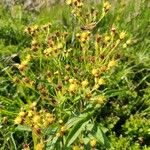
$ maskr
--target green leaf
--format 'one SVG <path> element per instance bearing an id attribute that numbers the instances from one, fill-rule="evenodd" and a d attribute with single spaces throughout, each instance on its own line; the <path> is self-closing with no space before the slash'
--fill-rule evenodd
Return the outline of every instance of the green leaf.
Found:
<path id="1" fill-rule="evenodd" d="M 54 149 L 55 146 L 56 150 L 58 149 L 59 150 L 60 148 L 60 137 L 56 137 L 58 136 L 54 137 L 53 139 L 49 139 L 49 140 L 46 144 L 46 150 Z"/>
<path id="2" fill-rule="evenodd" d="M 74 117 L 70 119 L 69 120 L 66 124 L 65 126 L 67 130 L 68 129 L 72 127 L 74 125 L 79 121 L 87 117 L 87 113 L 83 114 L 79 115 L 81 116 L 75 117 Z"/>
<path id="3" fill-rule="evenodd" d="M 26 131 L 31 132 L 32 131 L 31 128 L 27 127 L 28 126 L 18 125 L 16 128 L 16 130 L 21 131 Z"/>
<path id="4" fill-rule="evenodd" d="M 67 138 L 66 141 L 65 145 L 68 147 L 75 141 L 80 134 L 85 128 L 85 126 L 88 122 L 88 121 L 91 117 L 93 115 L 93 111 L 92 113 L 86 114 L 87 115 L 84 114 L 85 117 L 80 118 L 80 115 L 79 117 L 80 119 L 74 126 L 71 130 L 70 133 L 69 133 Z"/>
<path id="5" fill-rule="evenodd" d="M 98 142 L 104 146 L 106 146 L 108 149 L 110 146 L 110 144 L 108 139 L 105 134 L 100 127 L 98 127 L 95 135 L 97 140 L 98 140 Z"/>
<path id="6" fill-rule="evenodd" d="M 73 127 L 68 136 L 66 140 L 66 144 L 68 148 L 77 138 L 80 134 L 85 128 L 85 125 L 89 122 L 86 121 L 85 123 L 85 120 L 82 120 L 80 121 Z"/>

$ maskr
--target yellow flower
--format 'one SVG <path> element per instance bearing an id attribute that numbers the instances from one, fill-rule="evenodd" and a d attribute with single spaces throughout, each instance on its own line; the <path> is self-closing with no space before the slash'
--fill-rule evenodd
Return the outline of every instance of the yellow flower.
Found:
<path id="1" fill-rule="evenodd" d="M 59 71 L 57 71 L 53 73 L 55 74 L 53 75 L 58 75 L 59 73 Z"/>
<path id="2" fill-rule="evenodd" d="M 95 77 L 98 77 L 99 75 L 99 70 L 98 69 L 94 69 L 93 68 L 92 73 Z"/>
<path id="3" fill-rule="evenodd" d="M 17 117 L 16 119 L 15 117 L 14 123 L 17 124 L 21 124 L 22 122 L 22 118 L 21 117 Z"/>
<path id="4" fill-rule="evenodd" d="M 96 140 L 94 139 L 90 141 L 90 145 L 91 147 L 95 147 L 96 145 Z"/>
<path id="5" fill-rule="evenodd" d="M 77 82 L 77 80 L 75 79 L 69 79 L 69 83 L 74 84 L 78 83 Z"/>
<path id="6" fill-rule="evenodd" d="M 99 78 L 101 79 L 98 79 L 98 85 L 104 85 L 105 84 L 105 80 L 103 78 Z"/>
<path id="7" fill-rule="evenodd" d="M 90 34 L 90 32 L 88 31 L 84 31 L 86 32 L 82 32 L 81 37 L 85 38 L 86 39 Z"/>
<path id="8" fill-rule="evenodd" d="M 35 124 L 40 122 L 40 116 L 39 115 L 36 115 L 33 117 L 33 121 Z"/>
<path id="9" fill-rule="evenodd" d="M 126 44 L 129 45 L 131 44 L 131 39 L 127 40 Z"/>
<path id="10" fill-rule="evenodd" d="M 18 69 L 21 71 L 24 71 L 27 66 L 28 62 L 28 60 L 23 60 L 21 64 L 18 65 Z"/>
<path id="11" fill-rule="evenodd" d="M 66 4 L 69 5 L 72 3 L 72 0 L 66 0 Z"/>
<path id="12" fill-rule="evenodd" d="M 104 95 L 100 95 L 99 97 L 98 95 L 97 102 L 97 103 L 101 105 L 102 104 L 104 103 L 105 99 L 106 99 Z"/>
<path id="13" fill-rule="evenodd" d="M 58 49 L 62 49 L 63 48 L 63 44 L 62 43 L 58 43 L 57 47 Z"/>
<path id="14" fill-rule="evenodd" d="M 60 137 L 62 135 L 60 133 L 56 133 L 56 137 Z"/>
<path id="15" fill-rule="evenodd" d="M 59 124 L 63 124 L 63 120 L 61 118 L 59 121 Z"/>
<path id="16" fill-rule="evenodd" d="M 32 41 L 32 45 L 37 46 L 38 44 L 38 43 L 35 39 L 33 40 Z"/>
<path id="17" fill-rule="evenodd" d="M 34 113 L 31 109 L 29 112 L 28 110 L 28 117 L 32 117 Z"/>
<path id="18" fill-rule="evenodd" d="M 26 57 L 27 62 L 29 62 L 31 59 L 31 55 L 29 53 Z"/>
<path id="19" fill-rule="evenodd" d="M 65 126 L 62 126 L 61 128 L 61 132 L 65 132 L 66 130 Z"/>
<path id="20" fill-rule="evenodd" d="M 77 89 L 77 84 L 73 84 L 75 83 L 71 84 L 70 84 L 69 88 L 69 92 L 75 92 Z"/>
<path id="21" fill-rule="evenodd" d="M 76 36 L 78 38 L 80 38 L 81 34 L 80 36 L 80 33 L 77 33 Z"/>
<path id="22" fill-rule="evenodd" d="M 18 115 L 21 117 L 23 117 L 27 114 L 23 111 L 22 111 L 18 113 L 20 114 Z"/>
<path id="23" fill-rule="evenodd" d="M 46 118 L 52 118 L 53 116 L 53 114 L 47 113 L 46 114 Z"/>
<path id="24" fill-rule="evenodd" d="M 82 81 L 81 85 L 82 83 L 82 87 L 86 87 L 88 84 L 88 80 L 83 80 L 85 81 Z"/>
<path id="25" fill-rule="evenodd" d="M 127 49 L 127 44 L 126 43 L 124 44 L 123 45 L 124 50 L 126 47 Z"/>
<path id="26" fill-rule="evenodd" d="M 45 143 L 41 142 L 35 146 L 35 150 L 44 150 L 44 144 Z"/>
<path id="27" fill-rule="evenodd" d="M 88 99 L 90 99 L 92 97 L 92 93 L 90 92 L 89 92 L 84 96 Z"/>
<path id="28" fill-rule="evenodd" d="M 125 38 L 126 34 L 124 31 L 120 33 L 119 37 L 121 40 Z"/>
<path id="29" fill-rule="evenodd" d="M 108 69 L 112 67 L 115 67 L 117 65 L 117 61 L 113 60 L 111 60 L 108 65 Z"/>
<path id="30" fill-rule="evenodd" d="M 108 11 L 110 9 L 111 5 L 108 1 L 106 2 L 105 2 L 103 6 L 105 11 Z"/>
<path id="31" fill-rule="evenodd" d="M 106 66 L 102 66 L 100 69 L 101 72 L 103 72 L 107 71 L 107 67 Z"/>
<path id="32" fill-rule="evenodd" d="M 105 36 L 104 41 L 106 43 L 110 40 L 110 36 L 106 35 L 108 36 Z"/>
<path id="33" fill-rule="evenodd" d="M 37 104 L 37 102 L 33 102 L 30 106 L 30 108 L 34 108 Z"/>
<path id="34" fill-rule="evenodd" d="M 80 150 L 80 147 L 78 146 L 73 146 L 72 150 Z"/>
<path id="35" fill-rule="evenodd" d="M 49 124 L 53 123 L 54 119 L 52 116 L 50 119 L 50 117 L 46 119 Z"/>

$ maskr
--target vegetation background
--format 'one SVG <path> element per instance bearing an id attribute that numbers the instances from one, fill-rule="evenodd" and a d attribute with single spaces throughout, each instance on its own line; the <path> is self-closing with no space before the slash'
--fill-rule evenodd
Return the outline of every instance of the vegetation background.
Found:
<path id="1" fill-rule="evenodd" d="M 106 96 L 107 100 L 100 108 L 92 104 L 87 104 L 84 112 L 80 111 L 77 102 L 81 100 L 80 95 L 72 96 L 69 95 L 70 99 L 78 99 L 73 102 L 74 109 L 71 107 L 70 100 L 56 107 L 52 105 L 41 96 L 39 91 L 36 92 L 27 85 L 19 83 L 13 83 L 17 76 L 21 80 L 23 80 L 19 72 L 13 68 L 14 64 L 24 60 L 32 44 L 32 37 L 24 32 L 25 28 L 38 25 L 39 26 L 47 25 L 50 21 L 52 25 L 51 33 L 59 30 L 63 32 L 68 27 L 69 34 L 74 32 L 70 29 L 73 25 L 70 14 L 70 8 L 59 1 L 28 1 L 14 1 L 4 0 L 0 2 L 0 150 L 18 150 L 22 149 L 26 150 L 31 149 L 39 150 L 46 149 L 54 149 L 58 150 L 63 149 L 72 149 L 77 150 L 83 147 L 83 149 L 90 149 L 131 150 L 150 150 L 150 62 L 150 0 L 109 1 L 112 6 L 108 14 L 102 20 L 98 28 L 100 29 L 99 33 L 103 35 L 109 32 L 111 28 L 114 24 L 119 32 L 125 31 L 132 42 L 128 45 L 125 40 L 123 44 L 122 50 L 119 54 L 121 57 L 119 65 L 117 69 L 109 75 L 109 74 L 104 77 L 108 80 L 107 85 L 102 86 L 99 93 L 104 92 Z M 29 106 L 34 104 L 36 100 L 36 106 L 38 111 L 47 109 L 51 113 L 55 113 L 57 119 L 53 126 L 42 131 L 42 135 L 38 135 L 39 139 L 35 137 L 32 127 L 23 124 L 15 125 L 14 121 L 20 112 L 27 112 L 30 110 Z M 34 73 L 28 72 L 28 77 L 39 82 L 39 79 L 33 77 L 38 75 L 38 69 L 40 65 L 40 58 L 36 58 L 31 69 Z M 86 1 L 85 7 L 89 8 L 96 7 L 101 13 L 103 1 L 97 4 L 96 1 Z M 43 60 L 43 68 L 46 68 L 41 74 L 42 81 L 49 92 L 53 91 L 45 78 L 44 72 L 47 68 L 51 69 Z M 67 128 L 66 134 L 61 137 L 55 138 L 58 136 L 57 132 L 62 134 L 62 130 L 72 121 L 73 125 Z M 66 68 L 66 61 L 62 63 L 60 57 L 58 61 L 62 68 Z M 77 62 L 71 65 L 81 68 L 80 63 Z M 53 63 L 55 69 L 59 67 Z M 76 75 L 71 73 L 72 78 Z M 52 86 L 57 87 L 55 86 L 55 80 Z M 81 136 L 86 137 L 81 140 Z M 40 37 L 41 44 L 43 39 Z M 68 147 L 65 145 L 71 143 Z M 92 78 L 88 77 L 91 82 Z M 92 84 L 92 83 L 89 84 L 89 88 Z M 93 116 L 93 109 L 95 111 Z"/>

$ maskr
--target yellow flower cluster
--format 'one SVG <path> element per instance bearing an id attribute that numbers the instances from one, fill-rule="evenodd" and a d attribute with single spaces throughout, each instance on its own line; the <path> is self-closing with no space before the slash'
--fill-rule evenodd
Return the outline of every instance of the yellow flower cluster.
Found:
<path id="1" fill-rule="evenodd" d="M 42 129 L 47 127 L 53 123 L 55 119 L 54 115 L 44 110 L 37 111 L 36 104 L 37 106 L 36 102 L 34 102 L 29 106 L 28 110 L 24 111 L 26 110 L 21 110 L 18 115 L 15 119 L 14 122 L 16 124 L 22 124 L 28 126 L 32 128 L 36 134 L 40 134 Z"/>
<path id="2" fill-rule="evenodd" d="M 33 37 L 37 36 L 39 32 L 39 31 L 43 31 L 44 30 L 45 31 L 51 27 L 51 23 L 48 23 L 40 27 L 37 25 L 31 26 L 26 28 L 24 31 L 26 33 Z"/>
<path id="3" fill-rule="evenodd" d="M 89 42 L 90 34 L 90 32 L 88 31 L 84 31 L 80 33 L 77 33 L 76 36 L 77 38 L 81 44 L 81 45 L 85 45 L 84 44 Z"/>
<path id="4" fill-rule="evenodd" d="M 76 16 L 81 16 L 81 9 L 83 5 L 83 1 L 81 0 L 66 0 L 66 4 L 72 7 L 72 14 Z"/>
<path id="5" fill-rule="evenodd" d="M 104 2 L 103 6 L 104 8 L 105 13 L 106 12 L 111 8 L 111 4 L 107 1 L 105 2 Z"/>
<path id="6" fill-rule="evenodd" d="M 71 93 L 75 93 L 77 91 L 78 87 L 77 80 L 75 79 L 69 79 L 69 83 L 70 83 L 68 91 Z"/>
<path id="7" fill-rule="evenodd" d="M 47 47 L 43 52 L 45 56 L 51 56 L 56 57 L 61 53 L 65 51 L 65 49 L 63 49 L 65 44 L 68 33 L 66 32 L 61 32 L 63 33 L 59 32 L 55 32 L 57 33 L 53 33 L 55 34 L 53 35 L 49 37 L 48 36 Z"/>
<path id="8" fill-rule="evenodd" d="M 27 66 L 31 59 L 31 55 L 29 53 L 22 62 L 21 60 L 21 64 L 17 64 L 17 66 L 20 72 L 24 72 L 24 71 L 27 67 Z"/>
<path id="9" fill-rule="evenodd" d="M 95 147 L 97 142 L 95 141 L 97 140 L 93 139 L 90 141 L 90 145 L 93 149 Z"/>

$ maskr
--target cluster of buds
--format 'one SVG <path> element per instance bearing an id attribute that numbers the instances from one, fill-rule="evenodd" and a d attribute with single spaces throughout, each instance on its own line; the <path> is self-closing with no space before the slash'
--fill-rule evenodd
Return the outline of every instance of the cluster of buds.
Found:
<path id="1" fill-rule="evenodd" d="M 92 70 L 92 75 L 97 78 L 100 74 L 100 70 L 97 68 L 98 69 L 95 68 L 93 69 Z"/>
<path id="2" fill-rule="evenodd" d="M 81 33 L 77 33 L 76 36 L 77 40 L 78 39 L 81 44 L 82 47 L 85 43 L 89 42 L 90 36 L 90 32 L 88 31 L 84 31 Z"/>
<path id="3" fill-rule="evenodd" d="M 52 25 L 50 22 L 46 24 L 41 27 L 43 30 L 47 31 L 47 29 L 49 29 Z"/>
<path id="4" fill-rule="evenodd" d="M 98 51 L 100 46 L 99 46 L 102 39 L 102 36 L 100 34 L 96 34 L 95 39 L 95 50 Z"/>
<path id="5" fill-rule="evenodd" d="M 57 43 L 51 47 L 48 48 L 44 50 L 45 57 L 46 56 L 58 56 L 58 54 L 62 51 L 59 51 L 63 49 L 63 44 L 61 43 Z"/>
<path id="6" fill-rule="evenodd" d="M 39 84 L 37 88 L 38 88 L 39 92 L 40 93 L 42 97 L 47 97 L 49 94 L 48 90 L 47 90 L 45 85 L 43 84 Z"/>
<path id="7" fill-rule="evenodd" d="M 90 21 L 94 21 L 92 22 L 96 21 L 96 19 L 98 15 L 98 10 L 96 10 L 93 6 L 90 11 Z"/>
<path id="8" fill-rule="evenodd" d="M 91 139 L 90 142 L 90 146 L 93 148 L 95 148 L 97 143 L 96 139 Z"/>
<path id="9" fill-rule="evenodd" d="M 106 102 L 106 97 L 103 95 L 101 95 L 97 97 L 96 102 L 96 103 L 101 105 L 104 104 L 105 100 Z"/>
<path id="10" fill-rule="evenodd" d="M 28 54 L 25 58 L 21 63 L 22 64 L 17 64 L 17 66 L 20 72 L 22 72 L 26 69 L 28 64 L 31 59 L 31 55 Z"/>
<path id="11" fill-rule="evenodd" d="M 27 68 L 28 62 L 29 61 L 25 60 L 20 63 L 22 64 L 17 65 L 18 68 L 20 72 L 25 72 L 23 71 Z"/>
<path id="12" fill-rule="evenodd" d="M 31 49 L 34 53 L 35 52 L 37 51 L 39 47 L 39 43 L 34 39 L 33 41 L 32 39 Z"/>
<path id="13" fill-rule="evenodd" d="M 99 15 L 98 10 L 97 10 L 93 7 L 85 14 L 84 18 L 85 16 L 85 22 L 89 23 L 90 22 L 95 22 L 98 16 Z"/>
<path id="14" fill-rule="evenodd" d="M 96 76 L 95 81 L 94 89 L 98 89 L 101 85 L 105 85 L 106 81 L 102 78 L 97 78 Z"/>
<path id="15" fill-rule="evenodd" d="M 34 130 L 36 134 L 40 134 L 41 133 L 41 129 L 45 128 L 52 124 L 53 123 L 55 119 L 54 115 L 50 113 L 45 110 L 43 110 L 37 111 L 36 105 L 38 104 L 35 102 L 34 102 L 27 108 L 26 112 L 25 110 L 21 110 L 16 118 L 15 117 L 14 123 L 18 125 L 20 124 L 25 125 L 30 127 Z"/>
<path id="16" fill-rule="evenodd" d="M 120 40 L 123 40 L 125 38 L 126 34 L 126 32 L 122 31 L 124 32 L 121 32 L 119 36 Z"/>
<path id="17" fill-rule="evenodd" d="M 72 150 L 82 150 L 84 149 L 80 146 L 76 145 L 72 147 Z"/>
<path id="18" fill-rule="evenodd" d="M 104 38 L 104 43 L 107 44 L 110 42 L 111 38 L 111 36 L 107 35 L 105 35 Z"/>
<path id="19" fill-rule="evenodd" d="M 87 87 L 89 83 L 87 79 L 81 82 L 82 88 L 83 88 Z"/>
<path id="20" fill-rule="evenodd" d="M 82 0 L 66 0 L 66 4 L 71 6 L 74 7 L 72 6 L 79 7 L 83 6 L 83 4 Z"/>
<path id="21" fill-rule="evenodd" d="M 127 48 L 127 46 L 131 45 L 131 41 L 132 43 L 131 39 L 129 39 L 126 41 L 127 42 L 123 44 L 123 48 Z"/>
<path id="22" fill-rule="evenodd" d="M 55 32 L 57 33 L 53 33 L 55 34 L 49 37 L 47 42 L 48 48 L 44 50 L 44 55 L 47 56 L 58 56 L 63 48 L 66 41 L 66 38 L 68 34 L 67 32 L 60 33 L 62 32 Z"/>
<path id="23" fill-rule="evenodd" d="M 34 81 L 32 81 L 27 77 L 23 77 L 22 79 L 23 83 L 28 85 L 31 86 L 33 85 Z"/>
<path id="24" fill-rule="evenodd" d="M 72 14 L 75 16 L 79 16 L 77 17 L 81 16 L 81 9 L 83 5 L 83 4 L 82 0 L 66 0 L 66 4 L 72 7 Z"/>
<path id="25" fill-rule="evenodd" d="M 104 1 L 103 8 L 104 6 L 104 11 L 107 12 L 108 12 L 111 7 L 111 5 L 107 0 L 105 3 Z"/>
<path id="26" fill-rule="evenodd" d="M 108 71 L 109 69 L 117 66 L 117 61 L 113 59 L 114 60 L 109 61 L 107 68 Z"/>
<path id="27" fill-rule="evenodd" d="M 112 36 L 114 36 L 116 33 L 116 29 L 117 28 L 113 27 L 112 26 L 111 31 Z"/>
<path id="28" fill-rule="evenodd" d="M 69 79 L 69 83 L 70 83 L 68 91 L 70 92 L 68 93 L 72 93 L 72 94 L 76 92 L 78 88 L 77 80 L 75 79 Z"/>
<path id="29" fill-rule="evenodd" d="M 66 126 L 64 124 L 63 120 L 61 119 L 58 121 L 60 126 L 56 135 L 58 137 L 62 137 L 67 131 Z"/>
<path id="30" fill-rule="evenodd" d="M 37 34 L 39 31 L 39 26 L 35 25 L 35 26 L 28 27 L 25 29 L 25 33 L 29 34 L 29 35 L 33 36 L 37 35 Z"/>
<path id="31" fill-rule="evenodd" d="M 55 37 L 54 36 L 50 36 L 49 38 L 48 36 L 48 42 L 47 40 L 48 47 L 54 47 L 54 43 Z"/>
<path id="32" fill-rule="evenodd" d="M 43 141 L 42 141 L 35 146 L 35 150 L 44 150 L 45 145 Z"/>

